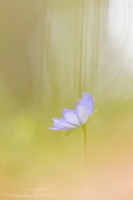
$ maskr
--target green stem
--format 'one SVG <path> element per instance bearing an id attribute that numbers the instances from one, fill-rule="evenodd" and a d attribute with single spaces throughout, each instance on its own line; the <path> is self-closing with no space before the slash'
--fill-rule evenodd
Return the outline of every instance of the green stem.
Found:
<path id="1" fill-rule="evenodd" d="M 88 165 L 87 152 L 87 138 L 86 129 L 86 125 L 85 125 L 83 126 L 82 127 L 82 128 L 84 136 L 84 151 L 85 161 L 86 167 L 88 170 Z"/>
<path id="2" fill-rule="evenodd" d="M 86 169 L 88 169 L 88 165 L 87 152 L 87 138 L 86 127 L 87 121 L 86 124 L 82 125 L 82 127 L 81 127 L 83 131 L 84 137 L 84 153 L 85 159 Z M 88 120 L 90 120 L 91 117 L 97 112 L 99 111 L 97 110 L 90 115 Z"/>

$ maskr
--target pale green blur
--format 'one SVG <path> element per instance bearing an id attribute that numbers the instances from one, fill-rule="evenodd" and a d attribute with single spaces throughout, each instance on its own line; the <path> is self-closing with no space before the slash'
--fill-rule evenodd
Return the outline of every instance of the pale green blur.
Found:
<path id="1" fill-rule="evenodd" d="M 119 156 L 121 150 L 131 148 L 133 138 L 132 133 L 133 128 L 132 117 L 133 105 L 132 82 L 133 74 L 130 73 L 130 68 L 124 62 L 124 55 L 120 52 L 118 56 L 115 53 L 116 46 L 113 46 L 108 29 L 108 1 L 101 0 L 97 1 L 86 0 L 82 1 L 78 0 L 51 0 L 46 1 L 42 0 L 0 0 L 0 20 L 1 24 L 0 39 L 0 128 L 0 173 L 4 180 L 13 179 L 18 181 L 19 177 L 23 177 L 24 180 L 32 179 L 39 180 L 43 177 L 64 177 L 74 173 L 73 177 L 80 172 L 84 171 L 83 134 L 81 129 L 72 132 L 70 136 L 65 137 L 65 131 L 52 131 L 47 129 L 52 125 L 52 117 L 61 117 L 61 109 L 66 108 L 73 109 L 77 99 L 81 97 L 83 92 L 87 92 L 91 94 L 95 103 L 94 111 L 98 109 L 98 113 L 87 123 L 88 137 L 88 157 L 91 167 L 107 159 L 112 155 Z"/>

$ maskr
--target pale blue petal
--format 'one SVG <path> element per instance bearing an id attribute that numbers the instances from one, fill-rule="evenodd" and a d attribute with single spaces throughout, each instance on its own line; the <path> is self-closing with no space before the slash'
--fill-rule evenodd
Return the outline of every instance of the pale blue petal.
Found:
<path id="1" fill-rule="evenodd" d="M 48 129 L 53 130 L 59 130 L 59 128 L 51 127 Z"/>
<path id="2" fill-rule="evenodd" d="M 57 126 L 61 127 L 59 128 L 68 129 L 72 129 L 76 128 L 76 126 L 71 124 L 70 124 L 64 120 L 59 120 L 59 123 L 58 121 Z"/>
<path id="3" fill-rule="evenodd" d="M 54 126 L 54 127 L 58 128 L 62 128 L 61 127 L 57 125 L 60 120 L 65 120 L 61 118 L 52 118 Z"/>
<path id="4" fill-rule="evenodd" d="M 58 128 L 52 127 L 48 128 L 51 130 L 68 130 L 66 129 Z"/>
<path id="5" fill-rule="evenodd" d="M 84 104 L 86 107 L 88 111 L 89 115 L 91 114 L 93 110 L 94 104 L 93 100 L 90 94 L 86 93 L 85 92 L 82 96 L 82 101 L 83 99 Z"/>
<path id="6" fill-rule="evenodd" d="M 85 124 L 88 119 L 88 112 L 86 107 L 84 106 L 86 105 L 80 104 L 76 104 L 75 109 L 78 116 L 78 117 L 80 124 Z"/>
<path id="7" fill-rule="evenodd" d="M 54 122 L 54 127 L 58 129 L 62 129 L 66 130 L 76 128 L 76 126 L 71 124 L 70 124 L 63 119 L 61 118 L 52 118 Z"/>
<path id="8" fill-rule="evenodd" d="M 80 125 L 78 117 L 75 111 L 67 109 L 63 109 L 62 111 L 62 115 L 63 115 L 65 120 L 69 123 L 73 125 L 79 126 Z"/>
<path id="9" fill-rule="evenodd" d="M 82 99 L 78 99 L 77 102 L 77 104 L 81 104 L 85 106 L 88 112 L 87 116 L 90 116 L 92 112 L 92 110 L 91 106 L 89 107 L 86 102 L 86 101 Z"/>
<path id="10" fill-rule="evenodd" d="M 83 93 L 82 98 L 83 99 L 87 101 L 87 103 L 88 101 L 90 105 L 91 103 L 92 108 L 94 106 L 94 102 L 92 96 L 91 95 L 87 93 Z"/>

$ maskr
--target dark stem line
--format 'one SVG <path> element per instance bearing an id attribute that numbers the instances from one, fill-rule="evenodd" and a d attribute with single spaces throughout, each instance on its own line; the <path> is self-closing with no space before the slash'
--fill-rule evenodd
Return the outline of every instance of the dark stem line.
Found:
<path id="1" fill-rule="evenodd" d="M 85 159 L 86 169 L 88 169 L 88 165 L 87 152 L 87 137 L 86 130 L 86 126 L 85 124 L 82 128 L 84 136 L 84 153 Z"/>

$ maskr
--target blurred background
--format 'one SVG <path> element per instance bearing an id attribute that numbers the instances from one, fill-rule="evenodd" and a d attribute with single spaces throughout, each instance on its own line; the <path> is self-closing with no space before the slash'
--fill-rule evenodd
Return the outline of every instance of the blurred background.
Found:
<path id="1" fill-rule="evenodd" d="M 18 0 L 0 0 L 0 196 L 5 199 L 9 199 L 11 194 L 28 195 L 22 198 L 29 199 L 31 194 L 44 194 L 46 198 L 50 198 L 57 200 L 81 199 L 88 200 L 118 200 L 133 199 L 133 87 L 133 0 Z M 47 129 L 52 125 L 52 117 L 61 117 L 61 109 L 66 108 L 73 109 L 77 99 L 81 97 L 83 92 L 87 92 L 91 94 L 94 100 L 95 105 L 94 110 L 98 109 L 98 113 L 88 122 L 87 127 L 88 159 L 89 163 L 88 172 L 86 172 L 83 148 L 83 134 L 81 129 L 76 130 L 67 137 L 65 135 L 65 131 L 52 131 Z M 35 200 L 43 197 L 33 197 Z M 20 199 L 20 195 L 13 198 Z"/>

